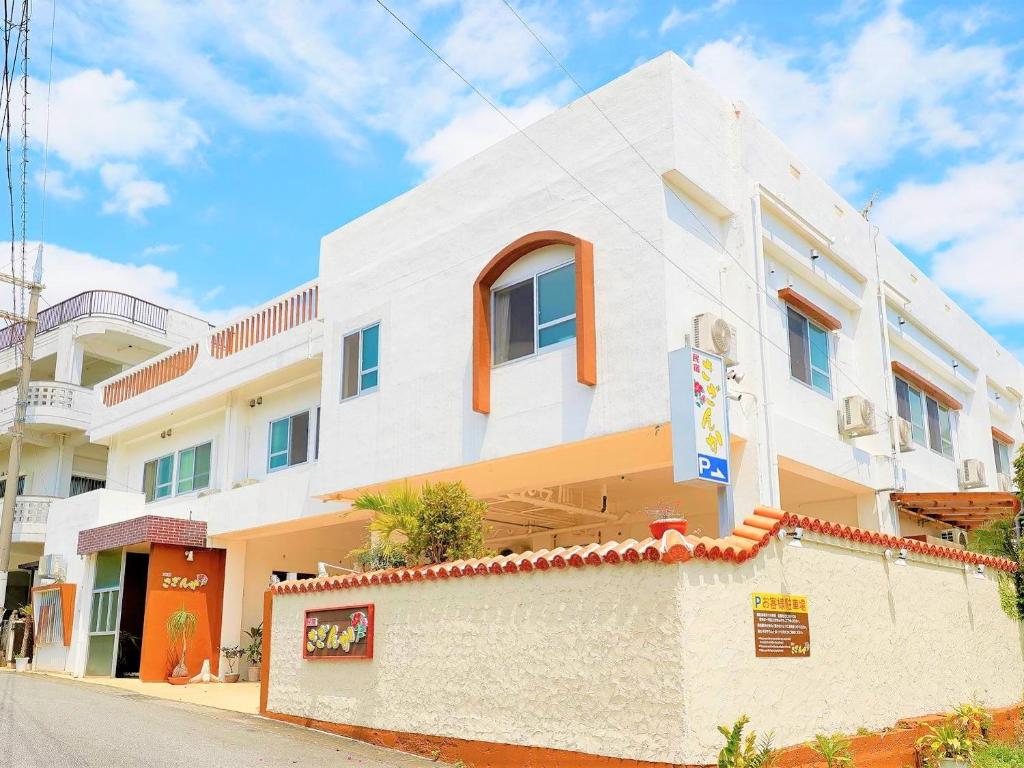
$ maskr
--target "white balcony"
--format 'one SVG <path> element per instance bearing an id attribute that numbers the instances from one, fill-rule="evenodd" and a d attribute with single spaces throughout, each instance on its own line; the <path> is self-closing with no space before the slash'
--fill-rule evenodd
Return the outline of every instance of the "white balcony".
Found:
<path id="1" fill-rule="evenodd" d="M 13 542 L 27 542 L 42 543 L 45 537 L 48 516 L 53 497 L 45 496 L 32 496 L 26 495 L 17 497 L 15 507 L 13 537 Z"/>
<path id="2" fill-rule="evenodd" d="M 70 429 L 82 432 L 87 429 L 95 401 L 93 390 L 89 388 L 60 382 L 32 382 L 29 387 L 27 400 L 26 423 L 38 427 L 52 426 L 64 430 Z M 0 431 L 6 432 L 13 423 L 17 398 L 17 389 L 13 387 L 0 391 Z"/>

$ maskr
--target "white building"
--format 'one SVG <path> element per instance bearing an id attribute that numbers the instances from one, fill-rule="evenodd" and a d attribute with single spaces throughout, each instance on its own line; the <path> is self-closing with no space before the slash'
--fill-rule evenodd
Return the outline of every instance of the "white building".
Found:
<path id="1" fill-rule="evenodd" d="M 54 500 L 86 493 L 106 484 L 107 447 L 89 441 L 87 433 L 95 407 L 95 388 L 104 381 L 154 355 L 206 331 L 207 322 L 115 291 L 88 291 L 40 310 L 35 344 L 13 534 L 12 567 L 5 604 L 8 608 L 26 603 L 32 578 L 31 571 L 18 568 L 23 564 L 33 567 L 41 553 L 49 510 Z M 0 461 L 6 469 L 15 408 L 23 326 L 10 325 L 0 330 Z M 0 480 L 0 493 L 6 485 L 5 477 Z"/>
<path id="2" fill-rule="evenodd" d="M 238 642 L 241 630 L 260 622 L 265 589 L 273 575 L 314 573 L 319 560 L 352 565 L 346 553 L 364 541 L 364 517 L 345 511 L 362 490 L 457 478 L 490 504 L 490 541 L 496 550 L 524 550 L 644 536 L 649 520 L 668 511 L 685 516 L 698 534 L 724 537 L 760 503 L 882 532 L 937 536 L 1015 507 L 1008 491 L 1009 457 L 1021 434 L 1022 365 L 746 110 L 711 91 L 678 57 L 668 53 L 323 238 L 319 280 L 289 292 L 247 318 L 107 382 L 89 429 L 90 440 L 109 447 L 108 487 L 61 502 L 47 529 L 46 550 L 67 560 L 67 580 L 79 585 L 73 645 L 63 663 L 73 673 L 109 674 L 115 665 L 102 638 L 124 627 L 119 611 L 97 624 L 88 595 L 131 588 L 125 577 L 94 586 L 98 552 L 123 561 L 168 545 L 197 558 L 197 537 L 222 556 L 223 584 L 212 584 L 208 651 Z M 726 353 L 739 376 L 729 384 L 734 512 L 723 531 L 712 491 L 673 483 L 668 353 L 697 339 L 714 314 L 735 329 Z M 190 521 L 193 528 L 156 533 L 167 520 Z M 137 610 L 129 622 L 140 631 L 148 620 Z"/>

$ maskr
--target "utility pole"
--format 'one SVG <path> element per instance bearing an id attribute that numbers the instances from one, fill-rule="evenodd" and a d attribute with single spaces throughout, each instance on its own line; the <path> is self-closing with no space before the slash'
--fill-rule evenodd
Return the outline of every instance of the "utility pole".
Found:
<path id="1" fill-rule="evenodd" d="M 6 607 L 6 591 L 11 552 L 14 518 L 27 407 L 28 392 L 31 375 L 32 356 L 37 324 L 38 305 L 42 288 L 42 272 L 43 244 L 39 243 L 32 281 L 28 285 L 30 292 L 27 315 L 24 319 L 12 315 L 12 319 L 23 320 L 25 329 L 22 350 L 22 358 L 13 425 L 11 429 L 12 440 L 10 448 L 0 526 L 0 610 Z M 18 285 L 24 282 L 15 277 L 3 275 L 0 279 Z"/>

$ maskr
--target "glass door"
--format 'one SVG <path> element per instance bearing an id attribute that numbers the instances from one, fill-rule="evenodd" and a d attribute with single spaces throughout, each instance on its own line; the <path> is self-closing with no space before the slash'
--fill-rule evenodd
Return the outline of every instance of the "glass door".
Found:
<path id="1" fill-rule="evenodd" d="M 123 573 L 123 551 L 119 548 L 97 552 L 89 622 L 89 645 L 85 674 L 91 676 L 113 676 L 120 614 L 120 598 Z"/>

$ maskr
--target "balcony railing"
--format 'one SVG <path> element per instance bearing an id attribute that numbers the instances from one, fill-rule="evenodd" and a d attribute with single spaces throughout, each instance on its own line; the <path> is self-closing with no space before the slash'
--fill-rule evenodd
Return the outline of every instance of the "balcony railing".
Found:
<path id="1" fill-rule="evenodd" d="M 127 294 L 105 290 L 94 290 L 78 294 L 39 312 L 38 317 L 37 336 L 61 325 L 84 317 L 101 316 L 125 319 L 134 324 L 143 325 L 162 332 L 166 331 L 168 309 Z M 17 323 L 0 329 L 0 351 L 23 341 L 25 324 Z"/>
<path id="2" fill-rule="evenodd" d="M 93 403 L 93 392 L 90 388 L 59 382 L 31 382 L 27 394 L 27 417 L 30 422 L 40 424 L 50 423 L 66 425 L 72 423 L 87 421 L 92 411 Z M 6 429 L 6 425 L 13 419 L 17 400 L 17 387 L 11 387 L 0 391 L 0 430 Z"/>
<path id="3" fill-rule="evenodd" d="M 293 294 L 259 309 L 248 316 L 228 326 L 214 331 L 208 338 L 168 354 L 133 370 L 103 387 L 103 404 L 111 407 L 182 376 L 193 368 L 201 354 L 216 360 L 221 360 L 315 319 L 318 308 L 318 285 L 312 284 L 303 287 Z"/>
<path id="4" fill-rule="evenodd" d="M 42 541 L 45 535 L 48 515 L 53 498 L 46 496 L 26 496 L 17 496 L 15 505 L 13 535 L 15 541 Z"/>
<path id="5" fill-rule="evenodd" d="M 214 332 L 210 338 L 210 352 L 215 359 L 222 359 L 291 328 L 315 319 L 317 313 L 318 295 L 318 286 L 314 285 L 257 312 L 223 329 Z"/>
<path id="6" fill-rule="evenodd" d="M 192 368 L 198 356 L 199 344 L 195 343 L 135 370 L 124 377 L 104 386 L 103 391 L 103 401 L 105 406 L 112 406 L 182 376 Z"/>

